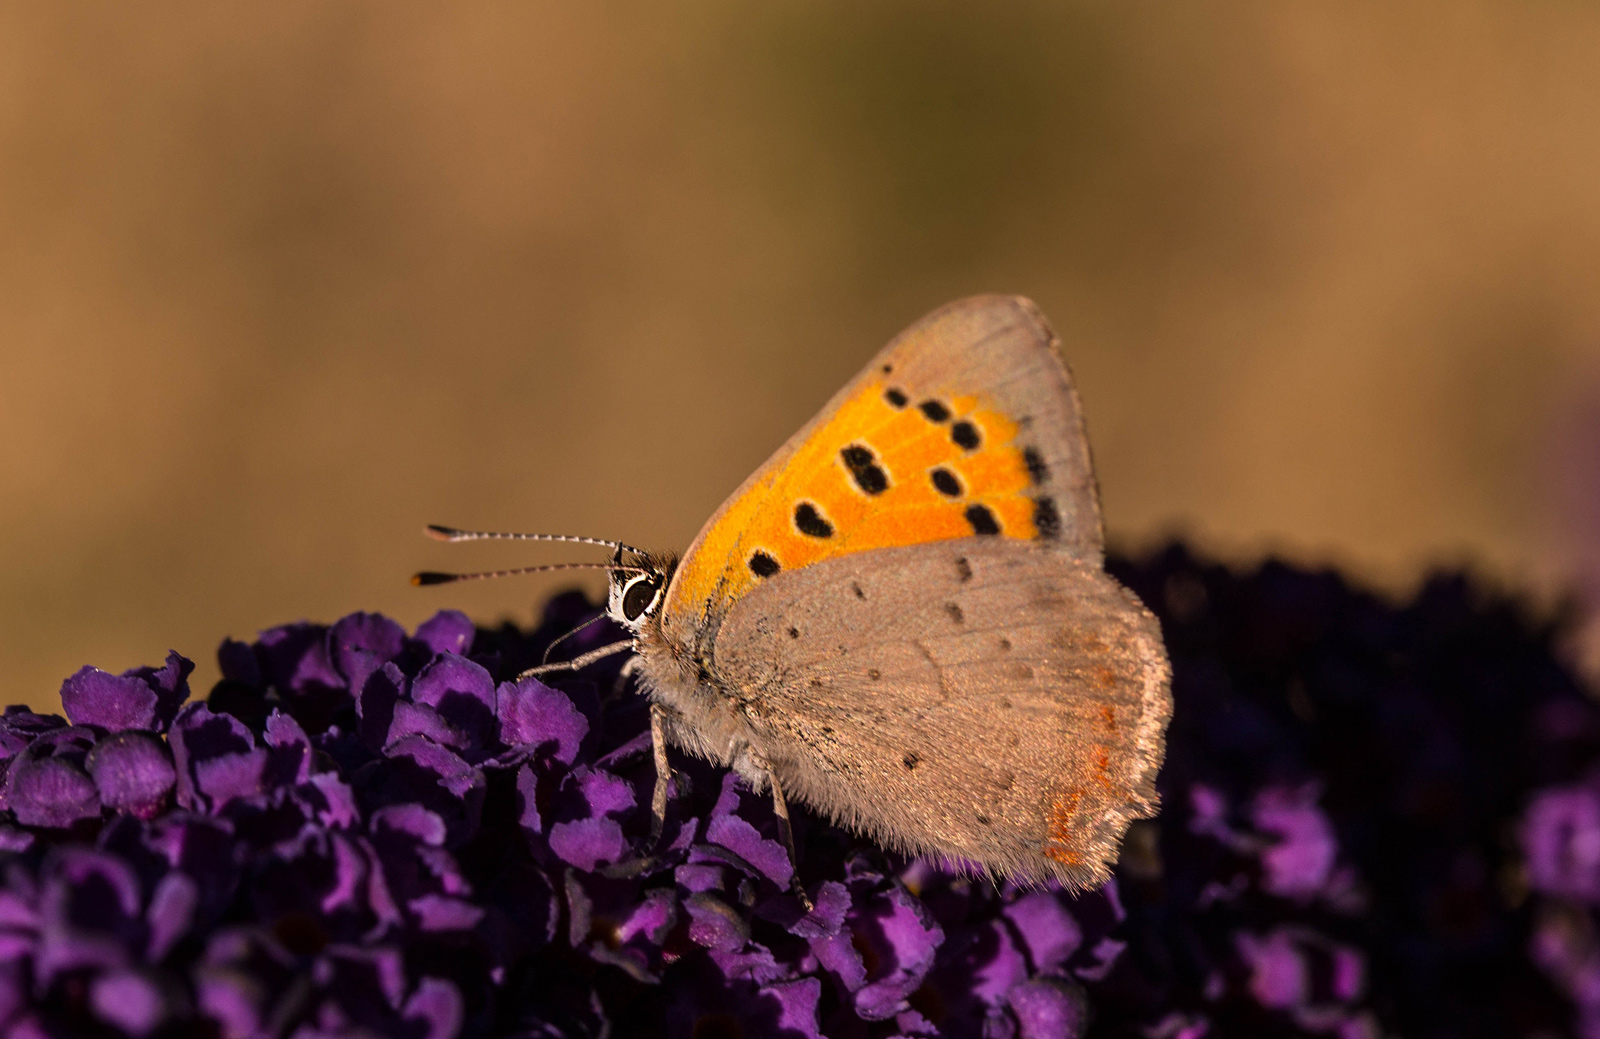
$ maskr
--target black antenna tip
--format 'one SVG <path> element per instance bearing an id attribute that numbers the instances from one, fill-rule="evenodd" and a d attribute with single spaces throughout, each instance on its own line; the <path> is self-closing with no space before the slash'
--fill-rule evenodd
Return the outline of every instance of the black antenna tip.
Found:
<path id="1" fill-rule="evenodd" d="M 425 571 L 414 574 L 411 579 L 411 583 L 415 586 L 425 586 L 449 583 L 458 580 L 458 575 L 449 573 Z"/>
<path id="2" fill-rule="evenodd" d="M 437 540 L 446 541 L 451 540 L 459 533 L 458 529 L 436 524 L 430 524 L 425 527 L 426 535 Z"/>

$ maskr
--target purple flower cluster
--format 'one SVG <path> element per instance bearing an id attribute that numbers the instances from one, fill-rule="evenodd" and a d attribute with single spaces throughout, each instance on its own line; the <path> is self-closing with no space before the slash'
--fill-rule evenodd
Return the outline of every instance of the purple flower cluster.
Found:
<path id="1" fill-rule="evenodd" d="M 1557 661 L 1560 628 L 1458 575 L 1439 575 L 1403 606 L 1359 590 L 1333 572 L 1309 572 L 1270 562 L 1248 573 L 1204 563 L 1177 545 L 1137 564 L 1118 562 L 1113 568 L 1161 617 L 1174 668 L 1175 711 L 1160 785 L 1164 812 L 1129 836 L 1118 872 L 1127 947 L 1103 982 L 1089 986 L 1098 1034 L 1163 1039 L 1206 1036 L 1453 1037 L 1600 1035 L 1600 703 Z"/>
<path id="2" fill-rule="evenodd" d="M 808 913 L 790 890 L 792 868 L 769 804 L 733 776 L 674 754 L 676 776 L 664 834 L 651 842 L 648 712 L 642 698 L 620 688 L 615 664 L 547 683 L 513 677 L 594 610 L 579 596 L 553 599 L 539 632 L 479 631 L 460 613 L 442 612 L 410 634 L 380 615 L 354 614 L 329 627 L 295 623 L 219 649 L 223 679 L 204 702 L 188 700 L 191 663 L 173 652 L 164 665 L 115 675 L 85 667 L 62 684 L 64 718 L 8 708 L 0 731 L 0 1035 L 168 1037 L 501 1036 L 986 1036 L 1031 1039 L 1085 1034 L 1091 1005 L 1084 986 L 1107 975 L 1123 946 L 1111 935 L 1123 916 L 1114 885 L 1081 897 L 993 885 L 888 857 L 864 842 L 799 812 L 800 874 L 816 907 Z M 619 633 L 596 623 L 562 645 L 577 654 Z"/>
<path id="3" fill-rule="evenodd" d="M 1080 897 L 994 885 L 894 857 L 796 808 L 800 876 L 816 907 L 802 909 L 769 802 L 729 775 L 679 754 L 664 833 L 651 841 L 648 707 L 620 678 L 618 660 L 545 683 L 514 678 L 595 610 L 577 594 L 552 599 L 540 630 L 477 629 L 459 613 L 441 613 L 410 634 L 375 614 L 279 628 L 218 651 L 224 677 L 203 702 L 188 702 L 191 665 L 180 656 L 117 676 L 85 667 L 62 685 L 63 718 L 12 708 L 0 720 L 0 1037 L 649 1036 L 836 1037 L 942 1036 L 1182 1039 L 1228 1036 L 1600 1036 L 1600 706 L 1556 659 L 1560 630 L 1460 577 L 1438 577 L 1402 606 L 1380 600 L 1337 577 L 1269 563 L 1247 573 L 1204 563 L 1176 547 L 1115 570 L 1160 615 L 1174 666 L 1175 711 L 1162 778 L 1163 815 L 1131 829 L 1113 885 Z M 573 656 L 620 635 L 599 622 L 561 644 Z"/>

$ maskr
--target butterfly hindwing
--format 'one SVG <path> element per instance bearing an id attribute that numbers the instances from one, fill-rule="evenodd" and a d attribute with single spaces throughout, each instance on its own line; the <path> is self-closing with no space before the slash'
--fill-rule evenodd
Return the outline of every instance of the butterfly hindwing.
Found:
<path id="1" fill-rule="evenodd" d="M 942 307 L 900 335 L 728 499 L 703 529 L 678 568 L 664 604 L 664 625 L 705 625 L 765 579 L 833 558 L 888 547 L 980 536 L 1048 542 L 1068 556 L 1098 566 L 1102 550 L 1100 514 L 1078 402 L 1054 334 L 1032 303 L 1018 297 L 984 296 Z"/>
<path id="2" fill-rule="evenodd" d="M 1128 822 L 1155 812 L 1155 782 L 1169 710 L 1168 669 L 1156 620 L 1100 567 L 1038 543 L 990 537 L 970 537 L 833 559 L 775 577 L 748 592 L 729 612 L 715 641 L 714 672 L 721 686 L 743 691 L 750 701 L 752 745 L 772 762 L 788 789 L 837 820 L 902 850 L 963 858 L 998 873 L 1083 886 L 1103 880 Z"/>

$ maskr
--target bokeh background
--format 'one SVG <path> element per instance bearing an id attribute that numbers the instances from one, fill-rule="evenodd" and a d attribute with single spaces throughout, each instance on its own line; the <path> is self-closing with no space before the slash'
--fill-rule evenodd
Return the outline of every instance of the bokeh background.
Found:
<path id="1" fill-rule="evenodd" d="M 206 689 L 218 640 L 282 622 L 377 608 L 409 625 L 444 605 L 524 620 L 549 586 L 530 581 L 413 590 L 409 572 L 594 557 L 581 551 L 433 545 L 419 535 L 424 522 L 600 535 L 681 548 L 724 496 L 898 329 L 941 302 L 980 290 L 1030 294 L 1059 327 L 1082 390 L 1113 542 L 1133 550 L 1176 532 L 1240 561 L 1269 552 L 1338 565 L 1400 594 L 1431 566 L 1464 564 L 1542 597 L 1595 582 L 1600 499 L 1600 6 L 1566 0 L 1286 3 L 904 2 L 291 3 L 3 5 L 0 25 L 0 700 L 52 706 L 61 678 L 86 662 L 112 670 L 159 661 L 169 646 L 198 659 Z"/>

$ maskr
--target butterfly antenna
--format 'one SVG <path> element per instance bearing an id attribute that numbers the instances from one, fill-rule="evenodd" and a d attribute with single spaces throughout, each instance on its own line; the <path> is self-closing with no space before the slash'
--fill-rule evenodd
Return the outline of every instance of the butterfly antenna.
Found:
<path id="1" fill-rule="evenodd" d="M 478 580 L 545 572 L 587 569 L 596 569 L 634 573 L 649 573 L 646 568 L 606 563 L 578 562 L 540 565 L 480 572 L 460 573 L 425 571 L 414 574 L 411 579 L 413 586 L 429 586 L 463 581 Z"/>
<path id="2" fill-rule="evenodd" d="M 552 651 L 564 641 L 607 617 L 607 613 L 603 611 L 595 616 L 554 639 L 547 647 L 541 659 L 541 664 L 547 664 Z"/>
<path id="3" fill-rule="evenodd" d="M 510 540 L 579 543 L 606 547 L 641 555 L 642 551 L 619 541 L 579 536 L 498 532 L 468 531 L 442 525 L 428 524 L 424 532 L 433 539 L 450 543 L 481 540 Z"/>

